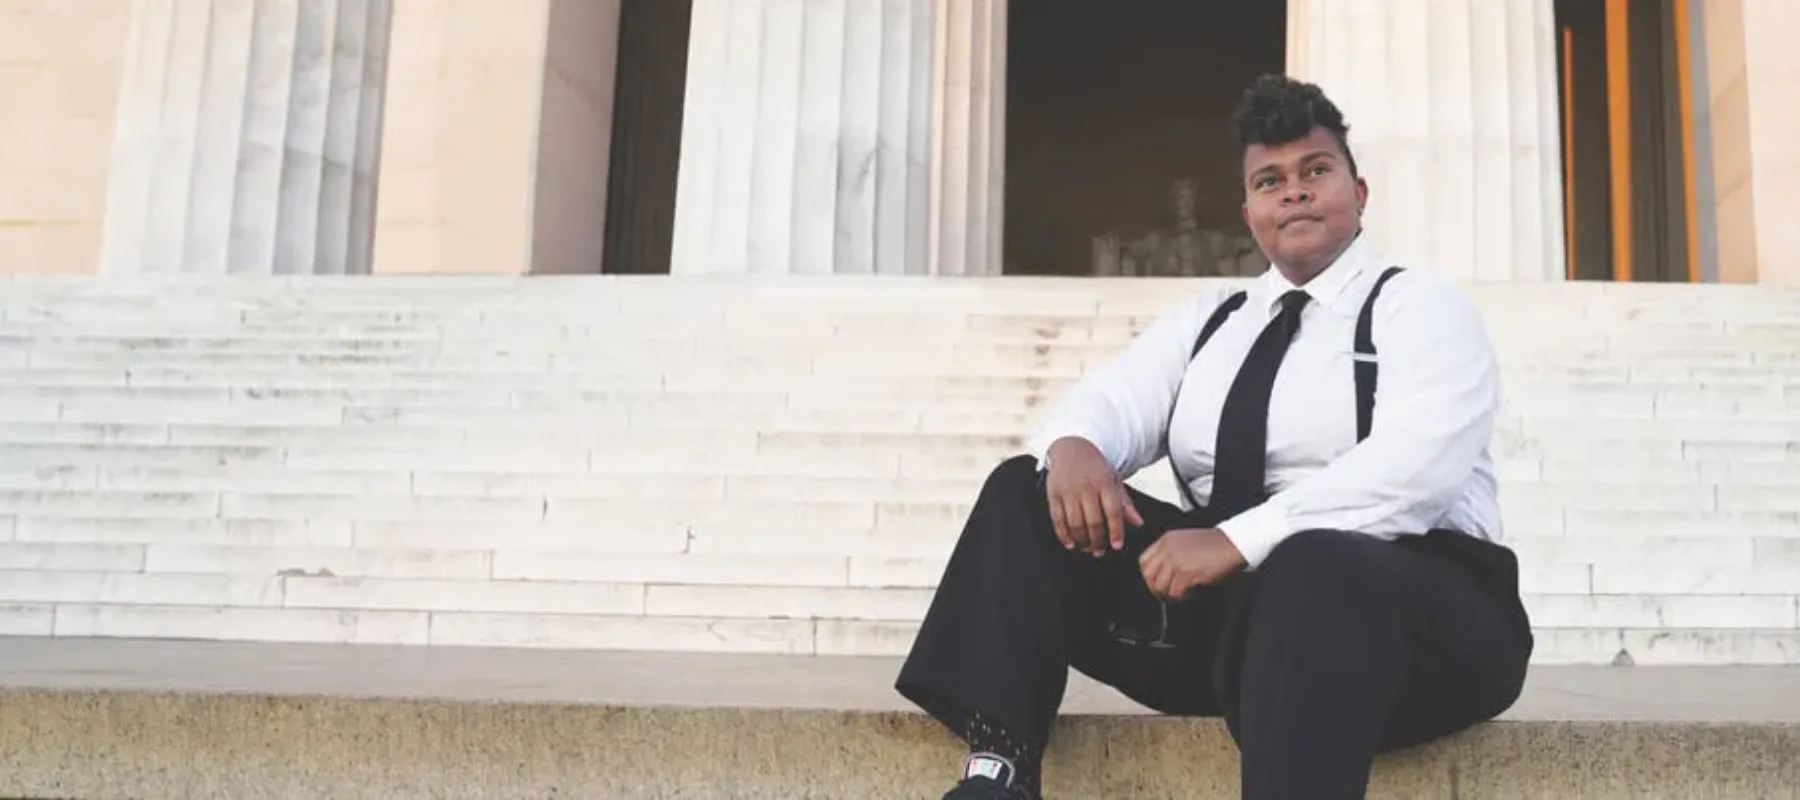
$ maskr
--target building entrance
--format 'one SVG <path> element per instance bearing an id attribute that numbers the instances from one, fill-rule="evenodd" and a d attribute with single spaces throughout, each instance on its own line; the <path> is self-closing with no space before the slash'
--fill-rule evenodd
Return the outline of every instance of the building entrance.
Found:
<path id="1" fill-rule="evenodd" d="M 1241 220 L 1241 160 L 1228 118 L 1243 88 L 1257 75 L 1285 70 L 1287 3 L 1232 0 L 1112 0 L 1101 13 L 1087 3 L 1013 3 L 1009 9 L 1004 240 L 1004 274 L 1195 276 L 1255 274 L 1266 266 Z"/>

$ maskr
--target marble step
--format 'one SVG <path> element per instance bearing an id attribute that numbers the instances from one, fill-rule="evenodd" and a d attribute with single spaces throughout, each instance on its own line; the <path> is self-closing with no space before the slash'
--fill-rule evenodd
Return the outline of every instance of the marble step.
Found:
<path id="1" fill-rule="evenodd" d="M 896 524 L 958 525 L 972 501 L 968 492 L 959 500 L 908 492 L 904 487 L 882 495 L 814 497 L 745 488 L 707 495 L 624 496 L 600 487 L 563 494 L 531 491 L 446 491 L 458 479 L 440 480 L 425 491 L 353 492 L 360 487 L 381 488 L 375 480 L 345 479 L 341 473 L 303 485 L 276 486 L 224 479 L 225 485 L 205 488 L 190 480 L 183 490 L 125 479 L 100 489 L 83 487 L 0 489 L 0 513 L 31 517 L 147 515 L 162 518 L 286 518 L 292 516 L 364 519 L 581 520 L 603 525 L 649 520 L 698 525 L 749 514 L 771 526 L 784 524 L 823 525 L 841 528 Z M 1550 513 L 1627 512 L 1705 517 L 1715 514 L 1800 514 L 1800 496 L 1791 484 L 1649 484 L 1589 482 L 1513 483 L 1503 487 L 1502 508 L 1512 518 L 1530 518 Z M 456 469 L 427 458 L 414 458 L 415 469 Z M 493 462 L 470 455 L 466 466 L 476 468 Z M 1151 494 L 1169 499 L 1173 493 L 1152 483 Z M 614 474 L 635 472 L 631 464 L 620 464 Z M 297 472 L 295 480 L 306 481 L 306 472 Z"/>
<path id="2" fill-rule="evenodd" d="M 896 317 L 893 330 L 856 330 L 851 326 L 810 334 L 767 335 L 783 323 L 770 319 L 768 328 L 733 331 L 663 321 L 637 330 L 589 331 L 516 329 L 501 325 L 477 325 L 454 334 L 426 330 L 380 334 L 350 331 L 333 335 L 304 331 L 266 331 L 222 326 L 217 329 L 176 328 L 107 333 L 67 324 L 22 328 L 0 324 L 0 351 L 10 362 L 49 367 L 61 360 L 102 362 L 129 357 L 151 361 L 190 360 L 221 364 L 290 360 L 315 364 L 447 363 L 536 358 L 619 360 L 650 353 L 699 360 L 726 358 L 784 358 L 849 356 L 863 350 L 889 354 L 1007 358 L 1026 363 L 1055 363 L 1103 357 L 1128 344 L 1153 319 L 1138 320 L 1107 336 L 1091 335 L 1072 339 L 958 332 L 953 335 L 911 330 L 903 324 L 918 319 Z M 1594 326 L 1591 330 L 1561 328 L 1548 331 L 1518 328 L 1522 321 L 1505 319 L 1489 326 L 1502 361 L 1527 356 L 1560 362 L 1599 363 L 1618 357 L 1700 364 L 1792 366 L 1791 357 L 1798 349 L 1791 338 L 1800 325 L 1756 332 L 1697 332 L 1682 328 Z"/>
<path id="3" fill-rule="evenodd" d="M 843 403 L 816 409 L 771 408 L 665 409 L 633 405 L 596 406 L 590 409 L 466 409 L 341 406 L 302 403 L 134 404 L 112 402 L 45 408 L 32 403 L 0 405 L 0 443 L 135 442 L 184 444 L 335 444 L 391 447 L 494 442 L 520 437 L 544 437 L 583 442 L 596 448 L 636 446 L 655 437 L 678 449 L 712 442 L 718 450 L 816 447 L 821 449 L 962 452 L 1013 448 L 1036 430 L 1041 411 L 975 407 L 855 408 Z M 1772 415 L 1721 420 L 1714 414 L 1657 417 L 1611 416 L 1564 409 L 1530 411 L 1511 407 L 1496 423 L 1492 447 L 1499 456 L 1565 442 L 1564 452 L 1625 442 L 1672 452 L 1687 443 L 1773 445 L 1800 440 L 1800 409 L 1791 417 Z"/>
<path id="4" fill-rule="evenodd" d="M 300 494 L 413 494 L 429 496 L 638 498 L 648 501 L 711 499 L 925 502 L 965 502 L 973 497 L 989 465 L 971 460 L 965 467 L 936 474 L 901 475 L 890 458 L 881 474 L 835 474 L 823 469 L 785 474 L 781 470 L 731 469 L 738 465 L 703 463 L 683 472 L 594 469 L 509 471 L 488 468 L 458 469 L 441 465 L 409 469 L 291 468 L 273 456 L 259 460 L 229 447 L 189 447 L 155 444 L 128 445 L 117 451 L 71 445 L 0 443 L 0 490 L 27 491 L 258 492 Z M 1662 460 L 1612 464 L 1598 459 L 1501 459 L 1496 465 L 1505 495 L 1516 486 L 1526 497 L 1541 497 L 1543 492 L 1615 491 L 1634 487 L 1650 490 L 1694 491 L 1697 486 L 1732 495 L 1800 484 L 1800 463 Z M 1130 484 L 1157 496 L 1171 495 L 1175 487 L 1160 463 L 1132 477 Z M 156 463 L 161 452 L 189 462 L 182 465 Z M 237 464 L 205 464 L 206 459 L 228 459 L 239 456 Z"/>
<path id="5" fill-rule="evenodd" d="M 205 405 L 163 415 L 115 407 L 75 408 L 69 421 L 44 419 L 30 408 L 16 409 L 18 421 L 0 420 L 0 443 L 96 442 L 245 445 L 279 443 L 293 446 L 330 445 L 397 448 L 453 444 L 506 446 L 528 438 L 577 442 L 597 449 L 638 447 L 651 442 L 678 449 L 707 448 L 720 453 L 806 449 L 833 451 L 929 452 L 941 455 L 1009 453 L 1022 445 L 1037 423 L 1037 411 L 850 409 L 774 410 L 741 414 L 627 409 L 623 413 L 535 412 L 415 412 L 409 416 L 415 424 L 399 424 L 404 411 L 292 403 L 284 405 L 245 404 L 209 415 Z M 1570 412 L 1518 414 L 1497 421 L 1493 445 L 1497 457 L 1552 458 L 1593 448 L 1636 448 L 1643 452 L 1703 458 L 1705 449 L 1741 448 L 1731 459 L 1780 460 L 1781 449 L 1800 439 L 1800 418 L 1691 416 L 1655 418 L 1613 417 Z M 1751 457 L 1757 450 L 1768 450 L 1769 458 Z"/>
<path id="6" fill-rule="evenodd" d="M 22 382 L 0 386 L 0 421 L 21 422 L 82 421 L 162 423 L 236 418 L 254 422 L 264 413 L 270 424 L 281 424 L 289 413 L 316 424 L 348 423 L 404 426 L 426 424 L 504 424 L 522 420 L 566 421 L 570 416 L 713 424 L 716 418 L 751 427 L 766 427 L 786 415 L 864 412 L 869 425 L 886 425 L 890 415 L 952 412 L 993 415 L 990 426 L 1025 428 L 1072 383 L 1064 380 L 1016 387 L 903 382 L 809 381 L 807 385 L 760 389 L 716 385 L 713 389 L 668 389 L 629 379 L 526 388 L 478 385 L 431 388 L 303 388 L 291 374 L 265 385 L 242 379 L 237 385 L 47 384 Z M 1681 384 L 1579 383 L 1536 380 L 1507 383 L 1500 413 L 1504 421 L 1575 416 L 1648 420 L 1791 421 L 1800 415 L 1800 389 L 1788 394 L 1779 384 L 1730 386 Z M 734 412 L 729 418 L 716 415 L 721 408 Z"/>
<path id="7" fill-rule="evenodd" d="M 396 368 L 310 369 L 279 366 L 225 369 L 165 368 L 142 364 L 114 369 L 0 370 L 9 398 L 93 399 L 138 397 L 252 399 L 374 397 L 410 402 L 514 399 L 518 403 L 701 395 L 723 400 L 739 395 L 809 399 L 814 404 L 860 398 L 881 404 L 883 396 L 910 403 L 960 399 L 985 400 L 1007 407 L 1059 397 L 1088 371 L 985 369 L 971 367 L 868 369 L 837 373 L 737 364 L 671 366 L 668 362 L 639 371 L 603 367 L 578 372 L 512 368 L 481 371 Z M 1715 370 L 1657 367 L 1657 375 L 1631 375 L 1623 368 L 1553 370 L 1541 364 L 1500 372 L 1503 401 L 1512 404 L 1586 405 L 1602 412 L 1642 414 L 1679 412 L 1689 405 L 1730 412 L 1738 404 L 1791 411 L 1800 399 L 1800 372 L 1784 376 L 1763 368 L 1732 377 Z"/>
<path id="8" fill-rule="evenodd" d="M 372 508 L 389 508 L 400 502 L 527 501 L 549 505 L 530 512 L 554 514 L 561 502 L 599 500 L 652 505 L 676 502 L 769 503 L 842 503 L 880 507 L 962 505 L 970 502 L 992 459 L 973 459 L 941 469 L 901 469 L 901 459 L 870 456 L 858 462 L 843 458 L 755 458 L 719 461 L 699 452 L 688 470 L 648 469 L 627 452 L 617 455 L 622 462 L 604 463 L 609 454 L 554 448 L 523 448 L 521 454 L 537 453 L 538 469 L 516 463 L 511 470 L 493 464 L 507 453 L 486 448 L 423 447 L 385 453 L 387 464 L 358 463 L 357 451 L 341 452 L 343 463 L 330 463 L 333 453 L 321 453 L 310 464 L 305 450 L 147 444 L 0 444 L 0 498 L 12 507 L 65 508 L 89 501 L 111 507 L 151 496 L 314 497 L 323 505 L 358 497 Z M 1503 500 L 1513 512 L 1616 509 L 1667 512 L 1800 512 L 1800 494 L 1794 491 L 1800 463 L 1642 462 L 1613 468 L 1605 462 L 1518 459 L 1499 461 Z M 1155 465 L 1131 479 L 1132 485 L 1158 497 L 1174 497 L 1174 486 L 1163 467 Z M 232 506 L 230 502 L 195 501 L 189 505 L 205 513 Z M 561 456 L 563 469 L 547 463 Z"/>
<path id="9" fill-rule="evenodd" d="M 760 502 L 682 501 L 701 510 L 670 510 L 671 502 L 577 501 L 554 507 L 586 510 L 541 516 L 528 513 L 532 501 L 481 505 L 487 518 L 443 518 L 472 506 L 468 501 L 428 507 L 401 498 L 386 504 L 347 496 L 339 503 L 311 495 L 130 494 L 66 495 L 60 508 L 43 493 L 6 493 L 10 505 L 0 517 L 0 546 L 22 547 L 27 543 L 209 544 L 246 546 L 412 548 L 537 551 L 746 553 L 777 556 L 852 555 L 887 557 L 942 557 L 962 525 L 958 506 L 846 504 L 782 505 Z M 1800 533 L 1800 513 L 1790 511 L 1688 511 L 1551 509 L 1509 513 L 1507 540 L 1517 544 L 1522 558 L 1549 563 L 1677 563 L 1686 565 L 1785 564 L 1792 562 Z M 214 513 L 215 504 L 241 513 Z M 420 509 L 445 508 L 439 513 L 419 513 Z"/>
<path id="10" fill-rule="evenodd" d="M 878 315 L 823 315 L 800 309 L 753 316 L 608 315 L 603 312 L 561 318 L 546 310 L 513 320 L 441 318 L 375 322 L 335 318 L 329 308 L 277 323 L 221 319 L 204 325 L 174 314 L 115 320 L 51 319 L 24 324 L 0 319 L 0 351 L 59 350 L 237 354 L 315 352 L 355 355 L 496 351 L 503 333 L 507 347 L 530 351 L 587 348 L 604 352 L 634 339 L 656 347 L 701 352 L 725 352 L 781 346 L 837 346 L 853 341 L 934 349 L 973 345 L 1037 348 L 1046 351 L 1117 347 L 1146 329 L 1160 317 L 1165 307 L 1132 316 L 1031 316 L 966 313 L 940 317 L 927 309 L 894 308 Z M 1513 312 L 1488 311 L 1484 316 L 1488 331 L 1502 351 L 1564 352 L 1592 357 L 1609 352 L 1728 357 L 1731 344 L 1750 344 L 1791 353 L 1790 335 L 1800 328 L 1800 316 L 1791 321 L 1731 324 L 1701 318 L 1667 319 L 1528 320 Z"/>
<path id="11" fill-rule="evenodd" d="M 80 603 L 528 613 L 616 614 L 679 617 L 918 620 L 943 569 L 943 557 L 910 559 L 813 555 L 785 557 L 738 553 L 634 553 L 420 550 L 360 548 L 259 548 L 176 545 L 55 545 L 0 542 L 0 606 Z M 1522 549 L 1522 589 L 1536 625 L 1547 628 L 1800 628 L 1800 561 L 1771 564 L 1702 565 L 1659 563 L 1542 564 L 1531 558 L 1528 539 Z"/>
<path id="12" fill-rule="evenodd" d="M 89 431 L 96 438 L 0 443 L 5 484 L 15 489 L 76 490 L 102 487 L 98 470 L 112 470 L 107 489 L 137 481 L 140 488 L 171 489 L 168 484 L 150 484 L 158 470 L 194 471 L 185 489 L 214 491 L 268 487 L 271 473 L 290 475 L 299 483 L 260 490 L 327 493 L 367 472 L 391 477 L 370 477 L 369 482 L 398 487 L 394 474 L 441 473 L 510 476 L 494 486 L 519 486 L 546 480 L 544 495 L 605 496 L 608 482 L 629 475 L 692 477 L 697 476 L 831 480 L 962 480 L 970 493 L 996 462 L 1015 452 L 1007 443 L 956 452 L 782 446 L 776 436 L 764 436 L 762 446 L 668 447 L 651 451 L 618 446 L 597 447 L 578 441 L 375 445 L 287 443 L 227 444 L 204 428 L 196 432 L 125 429 L 117 432 Z M 1504 447 L 1496 464 L 1509 495 L 1516 486 L 1522 498 L 1543 499 L 1546 491 L 1569 493 L 1590 486 L 1602 496 L 1613 496 L 1641 485 L 1648 492 L 1666 486 L 1689 495 L 1660 502 L 1723 507 L 1767 506 L 1766 492 L 1792 486 L 1800 455 L 1775 444 L 1617 444 L 1575 441 L 1585 459 L 1565 459 L 1561 448 Z M 1157 496 L 1173 496 L 1164 465 L 1154 464 L 1132 479 L 1133 484 Z M 580 488 L 585 475 L 594 475 L 595 492 Z M 896 486 L 882 498 L 908 491 Z M 1697 493 L 1714 492 L 1709 504 Z M 243 483 L 229 483 L 240 473 Z"/>
<path id="13" fill-rule="evenodd" d="M 815 586 L 932 587 L 938 579 L 956 532 L 922 527 L 887 529 L 815 527 L 803 536 L 776 526 L 717 524 L 696 529 L 650 522 L 610 529 L 573 523 L 448 522 L 266 518 L 190 520 L 158 519 L 1 519 L 14 537 L 0 543 L 0 569 L 63 571 L 141 571 L 265 575 L 292 574 L 453 577 L 504 580 L 563 580 Z M 1800 534 L 1710 534 L 1637 536 L 1625 531 L 1560 534 L 1526 529 L 1508 539 L 1531 574 L 1531 591 L 1585 594 L 1800 595 Z"/>
<path id="14" fill-rule="evenodd" d="M 145 603 L 141 596 L 122 595 L 128 603 L 0 603 L 0 636 L 50 636 L 72 638 L 127 638 L 286 643 L 468 646 L 880 657 L 902 656 L 917 633 L 915 620 L 724 616 L 662 616 L 638 613 L 474 611 Z M 1791 627 L 1697 627 L 1660 624 L 1644 627 L 1591 624 L 1535 627 L 1534 664 L 1735 665 L 1800 666 L 1800 632 Z M 587 585 L 572 590 L 552 584 L 539 595 L 522 590 L 499 588 L 469 592 L 468 598 L 531 598 L 534 603 L 573 603 L 583 609 L 607 607 L 619 597 Z M 302 596 L 327 601 L 343 582 L 327 580 L 302 583 Z M 1617 615 L 1622 619 L 1651 619 L 1655 612 L 1636 611 Z M 439 585 L 434 595 L 446 599 L 455 591 Z"/>
<path id="15" fill-rule="evenodd" d="M 622 313 L 707 316 L 729 309 L 741 314 L 780 313 L 796 307 L 874 312 L 900 310 L 1088 315 L 1130 313 L 1165 307 L 1195 293 L 1244 282 L 1200 279 L 943 279 L 835 276 L 742 277 L 738 278 L 585 276 L 561 278 L 461 278 L 441 274 L 426 281 L 400 276 L 358 276 L 353 279 L 308 278 L 291 281 L 226 282 L 201 276 L 185 279 L 152 278 L 101 282 L 77 278 L 7 277 L 0 312 L 15 320 L 67 317 L 76 309 L 95 316 L 147 316 L 163 309 L 206 312 L 209 318 L 250 321 L 288 318 L 308 312 L 394 320 L 452 314 L 493 319 L 549 313 L 582 316 Z M 1589 283 L 1497 284 L 1480 283 L 1467 286 L 1477 303 L 1500 310 L 1534 309 L 1550 319 L 1632 318 L 1649 320 L 1701 314 L 1742 323 L 1755 319 L 1800 317 L 1800 300 L 1794 292 L 1763 286 L 1663 286 Z M 1544 298 L 1561 298 L 1568 302 L 1543 307 Z"/>

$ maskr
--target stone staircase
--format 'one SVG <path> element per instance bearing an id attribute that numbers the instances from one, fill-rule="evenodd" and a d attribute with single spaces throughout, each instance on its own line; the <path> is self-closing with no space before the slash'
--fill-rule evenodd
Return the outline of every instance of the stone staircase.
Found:
<path id="1" fill-rule="evenodd" d="M 429 278 L 246 282 L 13 279 L 0 284 L 0 634 L 891 656 L 904 650 L 981 476 L 1018 446 L 1041 407 L 1165 308 L 1198 288 L 1196 281 L 572 278 Z M 1763 288 L 1631 285 L 1475 286 L 1506 367 L 1507 405 L 1497 444 L 1511 538 L 1520 555 L 1542 663 L 1797 664 L 1800 648 L 1800 294 Z M 1164 498 L 1174 495 L 1160 466 L 1134 481 Z"/>
<path id="2" fill-rule="evenodd" d="M 166 799 L 251 797 L 936 797 L 958 757 L 949 737 L 906 709 L 888 687 L 980 478 L 1019 446 L 1038 412 L 1077 377 L 1201 284 L 1192 281 L 572 278 L 504 279 L 434 277 L 252 282 L 10 279 L 0 288 L 0 796 Z M 1371 797 L 1800 797 L 1800 322 L 1800 294 L 1745 286 L 1476 286 L 1503 358 L 1509 399 L 1497 442 L 1509 525 L 1540 639 L 1527 695 L 1501 722 L 1378 763 Z M 1054 797 L 1234 797 L 1234 751 L 1216 721 L 1143 720 L 1117 695 L 1078 680 L 1046 774 Z M 1133 482 L 1168 499 L 1167 471 L 1155 466 Z"/>

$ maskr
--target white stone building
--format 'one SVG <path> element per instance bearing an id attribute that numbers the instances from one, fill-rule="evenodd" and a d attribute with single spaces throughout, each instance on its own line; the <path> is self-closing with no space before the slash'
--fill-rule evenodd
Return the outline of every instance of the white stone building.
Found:
<path id="1" fill-rule="evenodd" d="M 1787 0 L 1275 0 L 1268 2 L 1137 0 L 1104 4 L 966 0 L 8 0 L 0 5 L 0 270 L 18 273 L 895 273 L 948 275 L 1224 272 L 1246 268 L 1228 111 L 1241 85 L 1258 72 L 1283 70 L 1321 83 L 1347 111 L 1358 157 L 1371 182 L 1373 225 L 1395 256 L 1483 281 L 1642 280 L 1800 283 L 1800 228 L 1783 224 L 1782 210 L 1800 206 L 1800 144 L 1786 131 L 1800 88 L 1800 52 L 1781 41 L 1800 14 Z"/>

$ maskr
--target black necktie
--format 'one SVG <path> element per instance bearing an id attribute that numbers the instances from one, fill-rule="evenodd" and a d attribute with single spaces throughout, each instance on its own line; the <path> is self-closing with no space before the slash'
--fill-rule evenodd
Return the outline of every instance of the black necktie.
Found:
<path id="1" fill-rule="evenodd" d="M 1275 377 L 1299 324 L 1301 312 L 1310 298 L 1304 291 L 1292 290 L 1280 299 L 1281 309 L 1253 344 L 1239 370 L 1222 406 L 1215 450 L 1213 487 L 1207 508 L 1222 520 L 1254 507 L 1265 501 L 1267 433 L 1270 398 Z"/>

